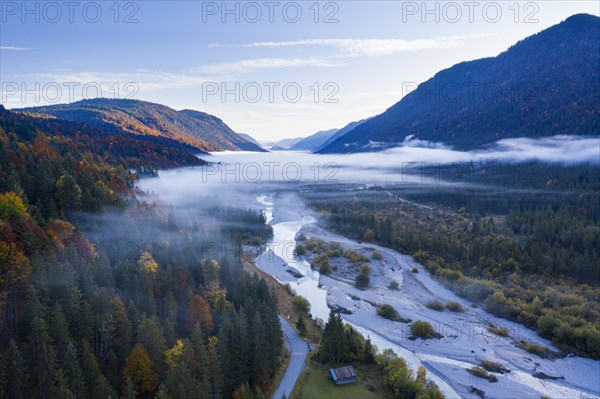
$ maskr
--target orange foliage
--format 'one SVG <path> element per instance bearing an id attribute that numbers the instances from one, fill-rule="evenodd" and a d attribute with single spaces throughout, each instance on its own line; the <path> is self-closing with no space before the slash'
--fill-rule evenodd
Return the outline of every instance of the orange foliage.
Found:
<path id="1" fill-rule="evenodd" d="M 144 347 L 144 346 L 138 343 L 131 351 L 126 360 L 122 373 L 124 381 L 130 380 L 136 392 L 141 394 L 150 393 L 154 391 L 158 385 L 159 379 L 148 351 Z"/>
<path id="2" fill-rule="evenodd" d="M 198 294 L 197 294 L 192 297 L 188 304 L 187 315 L 187 326 L 190 331 L 192 330 L 194 325 L 198 322 L 202 327 L 205 331 L 205 333 L 210 334 L 214 327 L 211 308 L 208 302 Z"/>

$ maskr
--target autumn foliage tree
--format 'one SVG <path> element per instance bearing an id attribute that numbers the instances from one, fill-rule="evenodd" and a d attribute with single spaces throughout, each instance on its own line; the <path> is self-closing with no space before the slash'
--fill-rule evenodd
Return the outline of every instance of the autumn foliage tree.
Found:
<path id="1" fill-rule="evenodd" d="M 209 303 L 199 295 L 197 294 L 192 297 L 188 304 L 187 317 L 187 327 L 190 332 L 193 328 L 197 322 L 201 326 L 205 334 L 210 334 L 214 327 L 212 313 Z"/>
<path id="2" fill-rule="evenodd" d="M 153 393 L 158 385 L 159 379 L 154 367 L 154 365 L 147 350 L 141 344 L 137 344 L 131 351 L 126 360 L 122 373 L 124 381 L 130 381 L 135 391 L 141 394 L 148 395 Z"/>

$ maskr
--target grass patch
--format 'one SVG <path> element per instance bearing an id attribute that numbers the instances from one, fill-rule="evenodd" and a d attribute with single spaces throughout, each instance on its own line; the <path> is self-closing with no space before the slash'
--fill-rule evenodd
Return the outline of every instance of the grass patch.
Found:
<path id="1" fill-rule="evenodd" d="M 357 374 L 357 382 L 338 386 L 333 382 L 328 369 L 343 366 L 346 364 L 335 364 L 319 365 L 314 362 L 310 362 L 300 378 L 294 390 L 290 396 L 290 399 L 332 398 L 357 399 L 374 399 L 378 398 L 391 399 L 391 395 L 385 389 L 383 378 L 383 372 L 380 366 L 376 364 L 371 365 L 353 364 Z"/>
<path id="2" fill-rule="evenodd" d="M 432 300 L 427 303 L 426 306 L 430 309 L 438 311 L 442 311 L 446 308 L 445 307 L 444 303 L 439 300 L 435 299 L 437 300 Z"/>
<path id="3" fill-rule="evenodd" d="M 456 312 L 463 312 L 464 310 L 463 306 L 458 302 L 456 301 L 449 301 L 446 306 L 449 311 Z"/>
<path id="4" fill-rule="evenodd" d="M 489 374 L 487 370 L 484 368 L 479 366 L 475 366 L 467 370 L 468 372 L 473 375 L 487 380 L 490 382 L 498 382 L 497 377 L 492 374 Z"/>

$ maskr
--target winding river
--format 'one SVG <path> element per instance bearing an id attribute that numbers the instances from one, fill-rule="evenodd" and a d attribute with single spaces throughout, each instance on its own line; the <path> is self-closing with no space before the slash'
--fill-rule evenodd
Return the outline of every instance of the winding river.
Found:
<path id="1" fill-rule="evenodd" d="M 296 244 L 296 236 L 304 225 L 315 222 L 315 218 L 304 216 L 298 220 L 281 222 L 273 224 L 274 203 L 268 200 L 268 195 L 261 195 L 257 197 L 257 202 L 263 206 L 267 223 L 271 223 L 273 230 L 273 237 L 268 243 L 265 249 L 265 253 L 271 251 L 278 257 L 284 260 L 289 265 L 304 275 L 294 283 L 290 285 L 296 293 L 304 297 L 309 301 L 313 318 L 327 321 L 330 310 L 327 304 L 327 291 L 319 286 L 319 272 L 312 269 L 310 264 L 305 260 L 292 254 Z M 357 325 L 345 319 L 342 314 L 343 319 L 364 336 L 369 336 L 372 342 L 379 350 L 390 349 L 403 358 L 415 372 L 422 363 L 415 354 L 404 348 L 394 343 L 367 327 Z M 428 378 L 438 385 L 447 398 L 460 398 L 459 394 L 442 379 L 430 373 Z"/>

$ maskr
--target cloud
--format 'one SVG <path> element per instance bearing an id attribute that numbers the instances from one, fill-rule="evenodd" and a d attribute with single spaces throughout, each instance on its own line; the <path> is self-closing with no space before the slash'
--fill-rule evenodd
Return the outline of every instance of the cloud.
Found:
<path id="1" fill-rule="evenodd" d="M 243 73 L 266 69 L 294 68 L 301 67 L 332 67 L 340 65 L 326 59 L 310 57 L 311 58 L 269 58 L 249 59 L 223 63 L 211 64 L 200 67 L 198 70 L 204 73 L 213 74 Z"/>
<path id="2" fill-rule="evenodd" d="M 436 49 L 442 49 L 466 46 L 469 39 L 476 36 L 452 36 L 450 37 L 442 37 L 434 39 L 418 39 L 414 40 L 392 39 L 355 39 L 345 38 L 317 39 L 309 39 L 289 41 L 273 41 L 259 42 L 237 45 L 212 44 L 211 47 L 229 47 L 252 48 L 262 47 L 269 48 L 303 46 L 324 46 L 337 48 L 339 52 L 337 56 L 349 57 L 368 56 L 377 56 L 388 55 L 403 52 Z"/>
<path id="3" fill-rule="evenodd" d="M 0 51 L 19 51 L 32 50 L 32 48 L 17 47 L 11 46 L 0 46 Z"/>
<path id="4" fill-rule="evenodd" d="M 112 93 L 114 84 L 117 83 L 122 87 L 127 83 L 131 83 L 138 86 L 140 90 L 150 90 L 172 89 L 196 87 L 200 87 L 203 83 L 224 77 L 212 76 L 202 76 L 198 74 L 188 73 L 174 73 L 162 71 L 137 70 L 132 72 L 120 73 L 93 71 L 58 71 L 54 72 L 25 75 L 22 77 L 32 78 L 44 82 L 56 82 L 60 84 L 64 84 L 70 82 L 75 82 L 81 85 L 92 84 L 97 84 L 101 86 L 103 90 Z"/>

